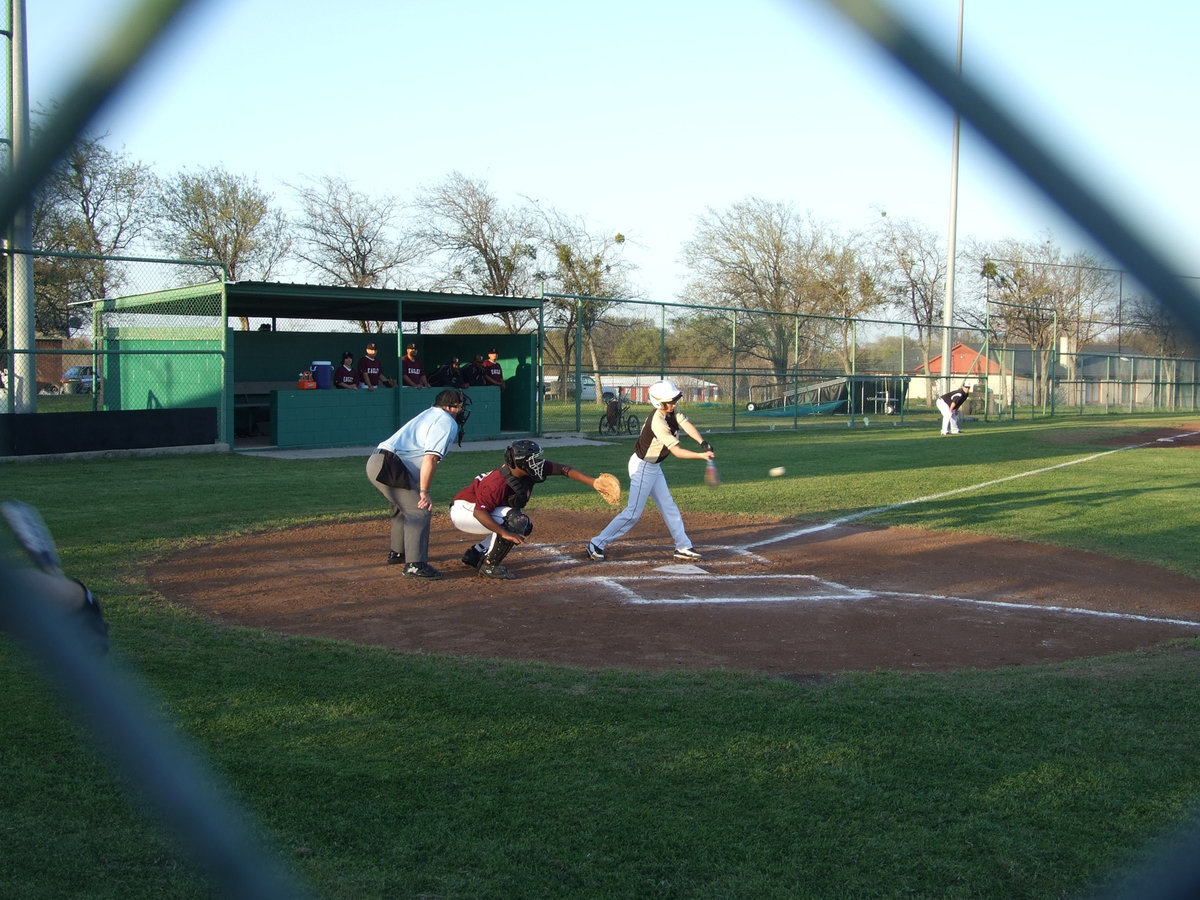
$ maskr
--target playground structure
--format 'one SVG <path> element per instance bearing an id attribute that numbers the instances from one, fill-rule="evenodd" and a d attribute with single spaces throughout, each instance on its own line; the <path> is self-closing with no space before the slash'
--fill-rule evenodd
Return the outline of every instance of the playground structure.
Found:
<path id="1" fill-rule="evenodd" d="M 787 417 L 843 413 L 850 415 L 861 414 L 890 415 L 901 414 L 910 379 L 900 375 L 849 375 L 801 385 L 790 386 L 778 380 L 749 386 L 750 400 L 746 406 L 747 412 L 753 415 L 772 417 Z"/>

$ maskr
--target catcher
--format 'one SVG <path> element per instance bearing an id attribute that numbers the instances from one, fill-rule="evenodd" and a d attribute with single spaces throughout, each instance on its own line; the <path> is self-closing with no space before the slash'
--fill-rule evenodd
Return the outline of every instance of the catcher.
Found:
<path id="1" fill-rule="evenodd" d="M 532 522 L 524 511 L 536 484 L 544 482 L 549 475 L 561 475 L 594 488 L 613 506 L 620 501 L 621 487 L 615 476 L 605 473 L 594 478 L 571 466 L 546 460 L 540 445 L 533 440 L 521 439 L 510 444 L 504 451 L 504 463 L 500 468 L 480 475 L 454 497 L 450 510 L 450 518 L 456 528 L 468 534 L 486 536 L 462 555 L 462 562 L 487 578 L 505 579 L 516 578 L 502 562 L 513 546 L 524 543 L 532 531 Z"/>

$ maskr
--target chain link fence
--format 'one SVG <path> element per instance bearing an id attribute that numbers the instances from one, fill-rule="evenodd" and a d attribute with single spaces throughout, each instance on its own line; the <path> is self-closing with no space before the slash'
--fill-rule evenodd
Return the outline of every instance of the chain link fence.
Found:
<path id="1" fill-rule="evenodd" d="M 161 409 L 223 405 L 223 395 L 211 386 L 221 384 L 226 355 L 226 324 L 223 282 L 213 265 L 177 260 L 88 256 L 73 254 L 6 252 L 6 345 L 0 373 L 5 383 L 4 411 L 40 413 Z M 31 294 L 36 336 L 32 347 L 18 337 L 24 327 L 18 320 Z M 211 289 L 179 289 L 178 285 L 205 284 Z"/>
<path id="2" fill-rule="evenodd" d="M 643 422 L 650 409 L 646 394 L 650 384 L 668 377 L 685 393 L 686 414 L 701 427 L 725 430 L 795 428 L 824 424 L 859 425 L 937 422 L 935 399 L 948 389 L 941 360 L 949 352 L 950 387 L 968 380 L 975 385 L 964 415 L 988 419 L 1128 411 L 1192 411 L 1200 395 L 1200 359 L 1138 356 L 1112 351 L 1103 344 L 1066 353 L 1053 316 L 1044 346 L 1009 343 L 987 326 L 950 328 L 879 319 L 829 317 L 705 306 L 552 295 L 561 310 L 565 301 L 578 306 L 569 329 L 547 326 L 542 431 L 627 432 L 630 413 Z M 602 304 L 605 318 L 622 323 L 615 338 L 598 325 L 586 330 L 587 304 Z M 1102 321 L 1086 332 L 1104 338 L 1112 331 Z M 638 362 L 612 362 L 622 357 L 639 356 Z"/>

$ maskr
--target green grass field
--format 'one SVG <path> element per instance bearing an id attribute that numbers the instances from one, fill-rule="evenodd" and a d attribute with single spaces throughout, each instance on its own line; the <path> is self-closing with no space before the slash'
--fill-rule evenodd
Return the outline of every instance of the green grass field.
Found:
<path id="1" fill-rule="evenodd" d="M 1200 701 L 1200 641 L 1184 641 L 1148 652 L 1048 666 L 922 675 L 864 671 L 806 685 L 734 671 L 648 675 L 417 655 L 213 625 L 155 595 L 143 579 L 146 562 L 217 537 L 324 521 L 378 518 L 382 547 L 387 523 L 359 458 L 291 461 L 226 455 L 1 464 L 4 494 L 37 504 L 60 541 L 65 561 L 104 600 L 112 631 L 112 664 L 134 671 L 157 699 L 158 711 L 197 747 L 251 815 L 266 845 L 319 897 L 1074 897 L 1110 887 L 1188 818 L 1200 796 L 1200 758 L 1193 720 Z M 1194 539 L 1200 528 L 1200 452 L 1164 446 L 1108 453 L 1141 431 L 1190 421 L 1180 416 L 1083 418 L 973 427 L 959 438 L 940 439 L 933 428 L 860 427 L 712 435 L 724 485 L 715 492 L 702 485 L 702 468 L 677 465 L 668 474 L 680 507 L 821 521 L 978 484 L 991 486 L 930 502 L 901 506 L 864 521 L 974 532 L 1108 553 L 1200 576 Z M 0 769 L 0 897 L 209 897 L 211 889 L 122 779 L 110 775 L 87 734 L 66 717 L 36 668 L 9 638 L 0 639 Z M 439 470 L 433 498 L 440 507 L 468 477 L 499 462 L 496 453 L 453 451 Z M 588 471 L 621 470 L 633 439 L 558 455 Z M 539 507 L 578 508 L 594 499 L 551 480 L 537 494 Z M 766 476 L 785 464 L 788 478 Z"/>

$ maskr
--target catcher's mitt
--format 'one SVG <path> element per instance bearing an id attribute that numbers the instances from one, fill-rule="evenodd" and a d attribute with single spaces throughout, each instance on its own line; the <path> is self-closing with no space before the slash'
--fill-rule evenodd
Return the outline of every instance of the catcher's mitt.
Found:
<path id="1" fill-rule="evenodd" d="M 593 487 L 604 499 L 609 505 L 616 505 L 620 502 L 621 496 L 621 486 L 619 481 L 614 475 L 607 473 L 602 473 L 595 478 Z"/>

